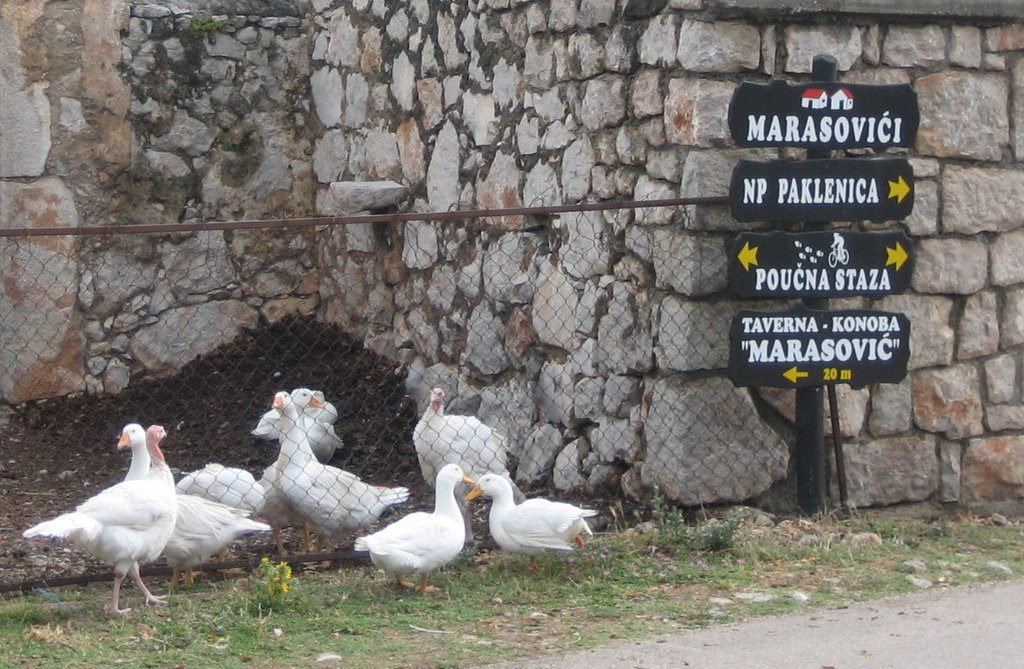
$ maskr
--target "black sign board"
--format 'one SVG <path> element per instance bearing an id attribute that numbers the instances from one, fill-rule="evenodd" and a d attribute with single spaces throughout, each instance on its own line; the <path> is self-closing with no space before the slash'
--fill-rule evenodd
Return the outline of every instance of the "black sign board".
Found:
<path id="1" fill-rule="evenodd" d="M 909 84 L 891 85 L 846 84 L 835 82 L 815 82 L 794 84 L 776 80 L 766 84 L 743 82 L 735 90 L 728 110 L 728 120 L 732 138 L 740 147 L 794 147 L 814 149 L 841 149 L 858 147 L 883 148 L 912 146 L 916 135 L 920 118 L 916 93 Z"/>
<path id="2" fill-rule="evenodd" d="M 859 232 L 833 231 L 794 233 L 740 233 L 732 245 L 728 265 L 730 285 L 740 296 L 765 298 L 786 297 L 821 298 L 859 296 L 878 298 L 903 292 L 909 287 L 912 273 L 911 241 L 903 232 Z"/>
<path id="3" fill-rule="evenodd" d="M 734 316 L 730 332 L 729 377 L 736 386 L 765 386 L 791 388 L 818 386 L 828 383 L 842 383 L 857 388 L 876 383 L 897 383 L 905 377 L 909 351 L 910 322 L 905 314 L 866 310 L 817 311 L 800 306 L 783 312 L 740 310 Z"/>
<path id="4" fill-rule="evenodd" d="M 826 160 L 789 161 L 779 160 L 764 162 L 741 160 L 733 170 L 730 188 L 730 201 L 733 218 L 740 222 L 763 221 L 804 222 L 901 220 L 911 214 L 914 202 L 914 186 L 913 169 L 905 159 Z"/>

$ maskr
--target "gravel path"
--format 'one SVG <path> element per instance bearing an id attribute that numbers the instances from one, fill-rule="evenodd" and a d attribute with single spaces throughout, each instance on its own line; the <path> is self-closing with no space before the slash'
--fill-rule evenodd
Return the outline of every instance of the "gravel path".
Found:
<path id="1" fill-rule="evenodd" d="M 1024 655 L 1024 580 L 996 584 L 920 592 L 913 595 L 858 604 L 845 608 L 758 619 L 743 623 L 724 625 L 638 642 L 624 642 L 580 653 L 492 665 L 483 669 L 684 669 L 963 669 L 969 667 L 998 668 L 1020 666 Z"/>

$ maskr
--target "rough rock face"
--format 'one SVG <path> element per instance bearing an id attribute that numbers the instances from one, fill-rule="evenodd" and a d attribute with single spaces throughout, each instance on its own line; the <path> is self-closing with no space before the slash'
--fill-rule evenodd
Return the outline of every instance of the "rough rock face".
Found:
<path id="1" fill-rule="evenodd" d="M 108 2 L 81 0 L 63 11 L 26 0 L 9 0 L 0 14 L 0 98 L 18 103 L 0 105 L 0 218 L 4 227 L 49 227 L 351 214 L 378 211 L 422 212 L 727 195 L 730 171 L 738 159 L 769 159 L 788 152 L 736 149 L 725 124 L 730 95 L 739 81 L 768 76 L 800 79 L 820 52 L 836 56 L 842 82 L 913 84 L 923 117 L 916 145 L 907 151 L 915 171 L 915 212 L 902 226 L 915 239 L 913 289 L 870 306 L 906 313 L 912 322 L 909 374 L 905 382 L 840 393 L 840 414 L 855 504 L 865 506 L 931 498 L 972 501 L 1016 496 L 1013 440 L 1024 427 L 1024 235 L 1019 208 L 1024 128 L 1011 111 L 1022 107 L 1024 32 L 1018 24 L 968 14 L 939 21 L 840 16 L 828 25 L 735 13 L 720 17 L 693 2 L 475 2 L 332 0 Z M 411 393 L 437 383 L 507 432 L 524 481 L 549 481 L 562 490 L 617 488 L 642 497 L 655 485 L 681 504 L 743 501 L 787 477 L 788 454 L 774 421 L 792 421 L 791 392 L 732 388 L 725 380 L 730 315 L 739 307 L 726 285 L 727 251 L 736 231 L 769 227 L 733 221 L 726 205 L 694 205 L 331 226 L 327 229 L 205 230 L 166 234 L 18 239 L 4 248 L 0 392 L 13 401 L 78 391 L 117 392 L 140 370 L 166 374 L 253 324 L 313 312 L 406 366 Z M 13 345 L 36 335 L 33 349 Z"/>
<path id="2" fill-rule="evenodd" d="M 415 160 L 397 180 L 410 185 L 415 207 L 431 209 L 544 205 L 575 201 L 725 195 L 731 167 L 741 158 L 765 159 L 775 153 L 734 150 L 723 120 L 734 84 L 757 72 L 786 77 L 808 73 L 814 54 L 835 54 L 843 80 L 867 83 L 913 83 L 920 97 L 922 126 L 913 155 L 918 203 L 906 226 L 916 238 L 913 290 L 879 301 L 877 308 L 906 312 L 912 321 L 910 376 L 901 384 L 840 393 L 840 424 L 847 441 L 857 506 L 973 494 L 959 485 L 963 440 L 1013 428 L 1022 399 L 1019 375 L 1000 379 L 1020 366 L 1018 302 L 1021 219 L 1010 211 L 1020 176 L 1008 151 L 1021 134 L 1006 110 L 1023 68 L 1001 68 L 1022 46 L 1005 36 L 1020 27 L 984 27 L 969 16 L 949 31 L 932 24 L 838 22 L 827 27 L 777 21 L 768 28 L 742 17 L 698 17 L 690 3 L 633 3 L 628 22 L 611 1 L 573 4 L 490 3 L 462 8 L 424 0 L 413 5 L 324 2 L 312 95 L 321 118 L 343 118 L 342 87 L 352 78 L 373 92 L 386 115 L 402 118 L 401 135 L 419 130 L 426 181 Z M 728 358 L 728 323 L 738 304 L 729 299 L 725 273 L 730 233 L 741 228 L 722 206 L 658 208 L 561 215 L 552 222 L 497 218 L 466 226 L 438 225 L 434 259 L 408 266 L 407 286 L 396 284 L 394 355 L 420 366 L 442 365 L 461 387 L 485 387 L 499 379 L 522 378 L 538 405 L 538 419 L 521 445 L 523 480 L 541 480 L 549 470 L 560 487 L 593 486 L 620 478 L 630 492 L 656 484 L 674 499 L 690 504 L 750 498 L 786 475 L 787 451 L 750 402 L 748 392 L 717 383 Z M 376 247 L 380 260 L 342 249 L 343 262 L 361 267 L 360 276 L 381 275 L 386 251 Z M 339 285 L 326 302 L 350 324 L 363 321 Z M 359 181 L 372 173 L 349 156 L 324 172 Z M 350 146 L 382 129 L 369 113 L 347 131 Z M 446 286 L 444 312 L 435 312 L 420 283 Z M 758 393 L 791 420 L 792 405 L 773 392 Z M 396 82 L 363 67 L 370 60 L 416 84 Z M 351 38 L 364 26 L 388 26 L 360 45 Z M 450 278 L 482 267 L 484 284 Z M 523 244 L 516 231 L 534 225 L 539 242 Z M 620 396 L 613 381 L 627 379 L 633 391 Z M 316 143 L 326 148 L 337 143 L 330 129 Z M 386 330 L 373 329 L 374 345 L 388 339 Z M 987 364 L 998 355 L 1009 356 L 1008 366 Z"/>
<path id="3" fill-rule="evenodd" d="M 758 419 L 748 392 L 733 387 L 726 379 L 713 378 L 684 384 L 666 381 L 655 384 L 646 424 L 647 449 L 641 471 L 643 484 L 657 487 L 669 498 L 688 505 L 712 504 L 753 497 L 765 491 L 772 483 L 784 477 L 788 461 L 788 450 L 784 442 Z"/>
<path id="4" fill-rule="evenodd" d="M 4 288 L 0 293 L 0 386 L 0 395 L 13 403 L 30 399 L 66 395 L 85 388 L 84 341 L 75 307 L 74 249 L 70 237 L 30 237 L 6 241 L 0 252 Z M 77 227 L 78 221 L 72 195 L 59 179 L 43 178 L 30 183 L 0 182 L 0 228 L 22 228 L 45 224 L 49 227 Z"/>
<path id="5" fill-rule="evenodd" d="M 313 206 L 311 148 L 304 106 L 309 94 L 309 31 L 303 28 L 304 8 L 295 2 L 102 2 L 83 0 L 61 9 L 15 0 L 5 3 L 0 23 L 0 228 L 72 228 L 97 225 L 160 224 L 309 214 Z M 272 322 L 293 314 L 310 314 L 316 308 L 315 249 L 308 248 L 306 233 L 226 232 L 213 230 L 146 238 L 140 235 L 95 236 L 80 244 L 72 237 L 17 238 L 5 246 L 1 320 L 6 361 L 0 388 L 6 400 L 19 401 L 83 391 L 118 392 L 130 383 L 133 372 L 170 373 L 262 318 Z"/>

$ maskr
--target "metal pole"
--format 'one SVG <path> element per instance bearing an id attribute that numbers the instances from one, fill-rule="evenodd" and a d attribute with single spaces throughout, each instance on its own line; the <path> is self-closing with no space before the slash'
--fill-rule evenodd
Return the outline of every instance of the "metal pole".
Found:
<path id="1" fill-rule="evenodd" d="M 848 494 L 842 436 L 838 408 L 836 385 L 829 383 L 827 388 L 835 462 L 835 471 L 839 494 L 840 508 L 844 513 L 848 510 Z"/>
<path id="2" fill-rule="evenodd" d="M 797 499 L 800 510 L 807 516 L 824 512 L 826 496 L 826 462 L 824 436 L 824 411 L 822 386 L 796 389 L 795 430 L 795 447 L 797 490 Z M 830 82 L 837 80 L 838 62 L 833 56 L 819 55 L 813 59 L 812 76 L 814 81 Z M 828 300 L 821 298 L 803 299 L 803 304 L 809 308 L 823 310 L 828 308 Z M 807 159 L 830 158 L 830 150 L 808 150 Z M 802 231 L 809 232 L 824 230 L 826 223 L 804 222 Z"/>

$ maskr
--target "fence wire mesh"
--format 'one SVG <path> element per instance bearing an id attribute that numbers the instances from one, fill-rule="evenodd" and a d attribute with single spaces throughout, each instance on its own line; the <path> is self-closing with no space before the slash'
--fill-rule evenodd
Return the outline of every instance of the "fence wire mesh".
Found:
<path id="1" fill-rule="evenodd" d="M 496 235 L 458 220 L 436 224 L 445 243 L 437 264 L 395 289 L 396 300 L 423 310 L 422 320 L 406 327 L 434 331 L 434 362 L 457 372 L 412 384 L 404 366 L 423 337 L 408 336 L 389 356 L 371 350 L 340 326 L 324 322 L 317 279 L 335 268 L 316 268 L 331 229 L 294 229 L 0 238 L 0 387 L 4 400 L 0 473 L 0 556 L 9 586 L 110 570 L 67 543 L 28 542 L 21 537 L 25 528 L 67 511 L 125 478 L 130 460 L 113 449 L 123 426 L 160 424 L 168 433 L 162 445 L 180 492 L 242 509 L 275 529 L 233 545 L 236 552 L 254 554 L 339 549 L 387 519 L 432 506 L 434 477 L 444 463 L 457 461 L 472 478 L 491 470 L 506 474 L 528 494 L 568 495 L 596 506 L 613 497 L 639 501 L 638 519 L 656 486 L 683 506 L 744 500 L 786 477 L 787 451 L 766 437 L 762 446 L 737 443 L 749 432 L 753 404 L 724 380 L 732 304 L 724 292 L 725 238 L 685 232 L 659 245 L 660 228 L 647 229 L 648 241 L 594 238 L 587 243 L 617 247 L 616 284 L 576 277 L 537 288 L 550 257 L 585 259 L 587 225 L 537 225 L 531 233 Z M 456 352 L 479 334 L 480 323 L 503 336 L 482 339 L 493 354 L 509 358 L 502 373 L 477 373 L 479 387 L 495 386 L 487 408 L 480 392 L 461 397 Z M 181 567 L 199 565 L 248 531 L 229 522 L 219 531 L 194 538 Z M 464 322 L 485 296 L 495 297 L 485 318 Z M 500 240 L 532 234 L 531 255 Z M 450 313 L 439 313 L 435 292 L 451 290 Z M 598 342 L 569 352 L 560 340 Z M 485 513 L 468 521 L 486 536 Z M 414 244 L 423 237 L 397 234 L 390 237 Z M 339 270 L 347 279 L 374 275 Z"/>

